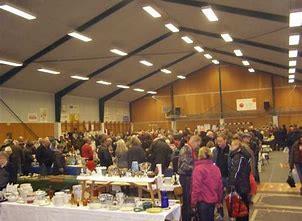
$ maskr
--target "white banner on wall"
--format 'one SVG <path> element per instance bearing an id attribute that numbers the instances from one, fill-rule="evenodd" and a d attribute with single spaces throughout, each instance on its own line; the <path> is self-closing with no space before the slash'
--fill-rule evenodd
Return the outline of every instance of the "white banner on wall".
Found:
<path id="1" fill-rule="evenodd" d="M 257 110 L 256 99 L 257 98 L 250 98 L 246 99 L 237 99 L 236 102 L 237 111 L 246 111 Z"/>
<path id="2" fill-rule="evenodd" d="M 28 113 L 28 122 L 37 122 L 38 121 L 38 117 L 37 113 Z"/>
<path id="3" fill-rule="evenodd" d="M 40 108 L 40 117 L 39 115 L 40 119 L 40 122 L 47 122 L 48 120 L 48 109 L 46 108 Z"/>

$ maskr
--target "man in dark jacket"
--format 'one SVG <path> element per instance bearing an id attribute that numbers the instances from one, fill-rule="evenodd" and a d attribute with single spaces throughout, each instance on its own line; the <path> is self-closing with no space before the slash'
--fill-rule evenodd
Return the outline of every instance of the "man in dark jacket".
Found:
<path id="1" fill-rule="evenodd" d="M 106 135 L 104 135 L 101 140 L 101 145 L 102 146 L 98 147 L 98 157 L 100 161 L 100 165 L 108 168 L 109 166 L 113 165 L 112 157 L 109 151 L 109 146 L 111 145 L 111 141 L 109 137 Z"/>
<path id="2" fill-rule="evenodd" d="M 162 166 L 162 171 L 164 175 L 167 168 L 168 168 L 171 160 L 172 150 L 168 144 L 166 143 L 164 139 L 160 138 L 161 139 L 154 140 L 150 148 L 150 153 L 148 161 L 151 162 L 151 170 L 154 171 L 156 167 L 156 164 L 161 164 Z"/>
<path id="3" fill-rule="evenodd" d="M 0 191 L 6 187 L 8 183 L 16 183 L 17 181 L 17 174 L 13 164 L 8 161 L 9 156 L 5 152 L 1 151 L 0 154 Z"/>
<path id="4" fill-rule="evenodd" d="M 36 158 L 40 166 L 41 174 L 42 175 L 46 175 L 51 173 L 51 169 L 53 162 L 53 153 L 51 149 L 50 148 L 50 142 L 47 137 L 41 141 L 41 145 L 37 148 L 36 154 Z"/>
<path id="5" fill-rule="evenodd" d="M 191 193 L 191 187 L 192 173 L 194 164 L 194 160 L 198 157 L 195 156 L 195 149 L 199 147 L 201 142 L 201 140 L 199 136 L 192 136 L 188 142 L 181 148 L 178 161 L 178 173 L 180 176 L 180 183 L 182 187 L 183 191 L 183 204 L 181 210 L 182 216 L 182 220 L 185 221 L 190 221 L 191 219 L 191 201 L 190 197 Z"/>
<path id="6" fill-rule="evenodd" d="M 63 151 L 64 147 L 62 145 L 58 145 L 55 151 L 54 152 L 54 157 L 53 172 L 52 170 L 53 175 L 65 174 L 64 173 L 66 165 L 65 156 L 63 155 Z"/>

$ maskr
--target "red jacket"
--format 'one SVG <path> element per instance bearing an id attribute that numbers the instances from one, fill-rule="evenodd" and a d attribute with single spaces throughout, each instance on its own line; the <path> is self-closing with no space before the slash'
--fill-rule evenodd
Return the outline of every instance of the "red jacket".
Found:
<path id="1" fill-rule="evenodd" d="M 219 168 L 214 164 L 212 160 L 199 160 L 195 162 L 195 166 L 192 175 L 192 184 L 191 203 L 194 208 L 198 202 L 211 203 L 219 203 L 222 201 L 223 193 L 223 187 L 221 174 Z"/>
<path id="2" fill-rule="evenodd" d="M 89 144 L 85 143 L 87 144 L 84 144 L 81 148 L 82 157 L 88 160 L 93 160 L 93 152 L 92 148 Z"/>

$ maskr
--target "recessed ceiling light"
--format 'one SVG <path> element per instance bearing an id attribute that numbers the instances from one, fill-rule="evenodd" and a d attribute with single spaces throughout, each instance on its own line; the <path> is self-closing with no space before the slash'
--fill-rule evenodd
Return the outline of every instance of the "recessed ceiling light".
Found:
<path id="1" fill-rule="evenodd" d="M 117 87 L 120 88 L 126 89 L 131 88 L 129 86 L 125 85 L 118 84 Z"/>
<path id="2" fill-rule="evenodd" d="M 9 12 L 21 17 L 26 18 L 24 19 L 31 20 L 36 19 L 36 17 L 30 14 L 29 13 L 22 10 L 16 8 L 12 6 L 5 3 L 1 3 L 3 4 L 0 4 L 0 9 L 2 9 Z"/>
<path id="3" fill-rule="evenodd" d="M 300 36 L 299 34 L 293 34 L 295 35 L 290 35 L 289 38 L 289 45 L 298 45 L 299 44 Z"/>
<path id="4" fill-rule="evenodd" d="M 144 60 L 139 61 L 140 63 L 146 66 L 153 66 L 153 64 L 148 61 Z"/>
<path id="5" fill-rule="evenodd" d="M 298 50 L 294 49 L 296 50 L 289 50 L 289 58 L 297 57 L 298 55 Z"/>
<path id="6" fill-rule="evenodd" d="M 161 69 L 161 73 L 162 72 L 166 74 L 171 74 L 172 72 L 170 70 L 166 69 Z"/>
<path id="7" fill-rule="evenodd" d="M 92 41 L 92 39 L 84 35 L 77 32 L 71 32 L 67 34 L 70 36 L 76 38 L 82 41 L 87 42 Z"/>
<path id="8" fill-rule="evenodd" d="M 171 23 L 167 23 L 166 25 L 165 23 L 165 27 L 171 31 L 172 32 L 179 32 L 179 30 L 176 26 Z"/>
<path id="9" fill-rule="evenodd" d="M 201 8 L 202 13 L 205 15 L 210 22 L 218 21 L 218 18 L 210 6 L 205 7 Z"/>
<path id="10" fill-rule="evenodd" d="M 290 60 L 289 63 L 290 68 L 291 67 L 296 66 L 297 63 L 296 60 Z"/>
<path id="11" fill-rule="evenodd" d="M 153 95 L 158 93 L 155 91 L 147 91 L 148 94 L 153 94 Z"/>
<path id="12" fill-rule="evenodd" d="M 295 79 L 295 75 L 293 74 L 292 74 L 287 77 L 290 79 Z"/>
<path id="13" fill-rule="evenodd" d="M 156 18 L 157 18 L 161 17 L 161 14 L 155 10 L 152 6 L 144 6 L 143 9 L 144 10 L 153 17 Z"/>
<path id="14" fill-rule="evenodd" d="M 212 60 L 212 63 L 217 64 L 219 64 L 219 61 L 217 60 Z"/>
<path id="15" fill-rule="evenodd" d="M 204 50 L 202 47 L 198 46 L 194 46 L 194 49 L 198 52 L 200 53 L 205 51 Z"/>
<path id="16" fill-rule="evenodd" d="M 113 83 L 101 80 L 98 81 L 96 81 L 96 83 L 106 85 L 110 85 Z"/>
<path id="17" fill-rule="evenodd" d="M 77 75 L 73 75 L 72 77 L 71 75 L 71 78 L 81 80 L 89 80 L 89 78 L 87 77 Z"/>
<path id="18" fill-rule="evenodd" d="M 256 71 L 252 68 L 249 68 L 248 71 L 250 72 L 254 72 Z"/>
<path id="19" fill-rule="evenodd" d="M 48 69 L 42 68 L 38 69 L 39 72 L 42 72 L 56 75 L 59 74 L 60 74 L 60 72 Z"/>
<path id="20" fill-rule="evenodd" d="M 118 55 L 123 56 L 129 55 L 127 53 L 118 49 L 111 49 L 110 52 L 111 52 Z"/>
<path id="21" fill-rule="evenodd" d="M 290 13 L 289 20 L 289 27 L 295 27 L 302 26 L 302 11 L 298 11 L 300 12 L 294 12 Z"/>
<path id="22" fill-rule="evenodd" d="M 8 65 L 13 66 L 21 66 L 24 64 L 20 63 L 14 62 L 0 59 L 0 64 Z"/>
<path id="23" fill-rule="evenodd" d="M 144 92 L 144 89 L 138 88 L 136 88 L 132 90 L 139 92 Z"/>
<path id="24" fill-rule="evenodd" d="M 212 56 L 209 54 L 204 54 L 204 57 L 208 59 L 212 59 Z"/>
<path id="25" fill-rule="evenodd" d="M 295 79 L 290 79 L 289 78 L 288 83 L 294 83 L 295 81 Z"/>
<path id="26" fill-rule="evenodd" d="M 242 62 L 244 66 L 249 66 L 250 64 L 247 60 L 243 60 Z"/>
<path id="27" fill-rule="evenodd" d="M 288 73 L 292 74 L 296 72 L 296 68 L 289 68 Z"/>
<path id="28" fill-rule="evenodd" d="M 184 41 L 189 44 L 192 44 L 193 42 L 193 41 L 190 37 L 186 36 L 182 36 L 184 37 L 181 37 L 183 41 Z"/>
<path id="29" fill-rule="evenodd" d="M 223 33 L 222 35 L 221 33 L 221 36 L 224 40 L 226 42 L 232 42 L 233 40 L 231 36 L 227 33 Z"/>
<path id="30" fill-rule="evenodd" d="M 186 79 L 186 77 L 182 75 L 178 75 L 177 78 L 181 79 L 183 79 L 181 80 Z"/>
<path id="31" fill-rule="evenodd" d="M 234 52 L 236 56 L 243 56 L 243 55 L 240 49 L 235 49 Z"/>

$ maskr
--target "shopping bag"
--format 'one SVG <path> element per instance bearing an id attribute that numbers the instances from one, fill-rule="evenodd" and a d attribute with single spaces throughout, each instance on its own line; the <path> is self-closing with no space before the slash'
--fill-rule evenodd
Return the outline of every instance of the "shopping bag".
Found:
<path id="1" fill-rule="evenodd" d="M 295 167 L 294 170 L 293 168 L 291 175 L 292 173 L 292 178 L 293 178 L 296 184 L 300 183 L 300 179 L 297 171 Z"/>
<path id="2" fill-rule="evenodd" d="M 229 217 L 233 217 L 235 218 L 248 216 L 249 212 L 248 211 L 247 205 L 243 202 L 240 196 L 235 192 L 231 192 L 231 193 L 227 195 L 225 199 L 226 203 L 227 210 L 228 210 Z"/>
<path id="3" fill-rule="evenodd" d="M 287 181 L 286 181 L 291 188 L 292 188 L 296 187 L 295 182 L 292 176 L 292 175 L 291 171 L 288 175 Z"/>
<path id="4" fill-rule="evenodd" d="M 287 147 L 285 147 L 283 151 L 285 153 L 289 153 L 289 148 Z"/>
<path id="5" fill-rule="evenodd" d="M 252 173 L 250 175 L 250 185 L 251 189 L 250 193 L 252 196 L 256 195 L 257 191 L 257 184 L 254 177 Z"/>

